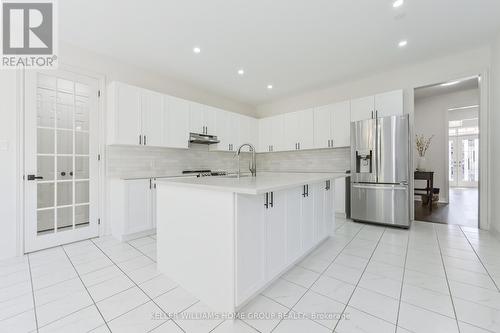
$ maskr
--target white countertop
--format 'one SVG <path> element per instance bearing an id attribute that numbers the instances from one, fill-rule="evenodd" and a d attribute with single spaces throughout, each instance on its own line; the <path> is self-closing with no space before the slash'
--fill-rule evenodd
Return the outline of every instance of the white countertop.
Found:
<path id="1" fill-rule="evenodd" d="M 258 172 L 257 177 L 245 176 L 240 178 L 220 177 L 182 178 L 174 178 L 158 179 L 157 184 L 161 186 L 165 185 L 170 186 L 183 186 L 209 190 L 226 191 L 243 194 L 251 194 L 255 195 L 273 191 L 281 190 L 307 184 L 312 184 L 333 179 L 346 177 L 346 173 L 288 173 Z"/>

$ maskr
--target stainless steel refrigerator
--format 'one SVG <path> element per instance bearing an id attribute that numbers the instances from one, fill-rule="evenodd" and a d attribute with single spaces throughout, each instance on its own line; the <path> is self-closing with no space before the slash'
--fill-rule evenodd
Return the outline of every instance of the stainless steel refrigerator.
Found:
<path id="1" fill-rule="evenodd" d="M 407 114 L 402 116 L 391 116 L 359 121 L 351 123 L 351 219 L 358 221 L 370 222 L 397 226 L 406 228 L 410 226 L 409 207 L 409 119 Z"/>

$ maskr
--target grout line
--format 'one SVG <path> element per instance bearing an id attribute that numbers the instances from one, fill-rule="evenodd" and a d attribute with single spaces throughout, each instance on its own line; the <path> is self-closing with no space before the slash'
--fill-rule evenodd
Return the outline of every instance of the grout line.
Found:
<path id="1" fill-rule="evenodd" d="M 180 329 L 184 332 L 185 332 L 182 328 L 174 319 L 169 316 L 167 312 L 163 310 L 163 308 L 156 303 L 154 299 L 149 296 L 131 277 L 120 267 L 111 258 L 92 240 L 91 240 L 94 245 L 97 248 L 122 272 L 130 281 L 150 299 L 150 301 L 154 303 L 162 312 L 166 314 L 169 319 Z M 133 248 L 135 248 L 133 246 L 127 243 L 129 245 Z M 117 317 L 113 319 L 115 319 L 121 316 L 121 315 Z M 169 291 L 176 289 L 174 288 Z M 158 327 L 162 325 L 157 326 Z"/>
<path id="2" fill-rule="evenodd" d="M 458 317 L 456 313 L 456 310 L 451 291 L 451 287 L 450 287 L 447 273 L 446 268 L 444 262 L 441 245 L 439 240 L 439 236 L 438 232 L 435 227 L 434 225 L 433 227 L 438 245 L 442 264 L 446 279 L 446 283 L 448 287 L 449 294 L 452 305 L 456 323 L 458 331 L 460 333 L 460 327 L 458 321 Z"/>
<path id="3" fill-rule="evenodd" d="M 39 327 L 37 313 L 35 301 L 34 291 L 32 274 L 31 269 L 30 256 L 29 252 L 27 255 L 28 265 L 30 277 L 31 291 L 32 292 L 33 308 L 34 313 L 36 328 L 36 332 L 39 332 Z"/>
<path id="4" fill-rule="evenodd" d="M 359 229 L 352 237 L 342 248 L 334 257 L 330 263 L 320 274 L 316 279 L 306 291 L 298 300 L 295 304 L 292 305 L 289 309 L 284 317 L 286 317 L 292 310 L 300 301 L 311 289 L 312 287 L 330 267 L 338 257 L 348 245 L 352 242 L 365 226 L 366 225 L 362 225 Z M 271 331 L 272 332 L 278 327 L 283 320 L 284 319 L 280 319 L 278 323 L 275 325 Z M 273 301 L 279 304 L 282 304 L 277 302 L 274 299 Z M 313 322 L 317 323 L 316 321 Z"/>
<path id="5" fill-rule="evenodd" d="M 403 289 L 406 272 L 406 264 L 408 256 L 408 252 L 410 240 L 410 230 L 408 230 L 407 240 L 405 257 L 403 269 L 403 275 L 401 283 L 400 295 L 399 298 L 397 315 L 396 322 L 396 333 L 397 333 L 397 330 L 399 322 L 400 310 L 401 306 Z"/>
<path id="6" fill-rule="evenodd" d="M 387 228 L 384 228 L 382 234 L 380 235 L 378 240 L 372 252 L 372 253 L 368 259 L 368 261 L 365 266 L 358 280 L 352 293 L 347 301 L 343 311 L 340 317 L 341 318 L 348 306 L 355 292 L 358 287 L 359 283 L 361 280 L 368 266 L 369 265 L 374 253 L 379 245 L 382 238 Z M 343 319 L 340 319 L 336 324 L 333 329 L 334 332 L 341 321 Z M 395 324 L 390 323 L 393 325 Z"/>
<path id="7" fill-rule="evenodd" d="M 80 275 L 63 246 L 61 246 L 62 249 L 69 261 L 73 267 L 80 281 L 84 287 L 87 293 L 91 299 L 93 303 L 100 315 L 107 327 L 110 331 L 112 331 L 111 330 L 103 315 L 102 314 L 95 301 L 84 282 L 83 281 Z"/>
<path id="8" fill-rule="evenodd" d="M 490 278 L 497 289 L 498 292 L 500 292 L 500 288 L 499 287 L 491 275 L 485 264 L 483 262 L 481 258 L 476 251 L 476 250 L 472 245 L 467 235 L 463 230 L 461 226 L 460 229 L 476 256 L 483 267 L 487 273 Z"/>
<path id="9" fill-rule="evenodd" d="M 133 245 L 128 242 L 127 242 L 131 247 L 135 249 L 143 255 L 151 260 L 155 263 L 158 263 L 156 262 L 158 261 L 154 260 L 141 250 L 137 247 Z"/>

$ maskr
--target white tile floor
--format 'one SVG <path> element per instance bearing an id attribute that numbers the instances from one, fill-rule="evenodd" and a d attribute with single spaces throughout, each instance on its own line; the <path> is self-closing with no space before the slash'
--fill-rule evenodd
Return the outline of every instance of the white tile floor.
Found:
<path id="1" fill-rule="evenodd" d="M 156 271 L 156 238 L 152 236 L 121 243 L 109 237 L 84 241 L 35 253 L 19 258 L 0 262 L 0 332 L 272 332 L 397 332 L 464 332 L 500 332 L 500 241 L 487 232 L 471 228 L 427 223 L 414 223 L 409 231 L 343 221 L 339 223 L 336 234 L 252 301 L 242 312 L 246 314 L 255 312 L 267 314 L 266 319 L 245 318 L 237 321 L 205 320 L 191 320 L 185 316 L 207 313 L 210 309 L 172 281 Z M 183 315 L 170 317 L 166 313 Z"/>

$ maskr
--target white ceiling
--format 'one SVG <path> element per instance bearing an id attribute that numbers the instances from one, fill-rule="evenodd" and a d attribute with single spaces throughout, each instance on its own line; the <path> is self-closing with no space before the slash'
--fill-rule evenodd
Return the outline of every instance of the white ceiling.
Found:
<path id="1" fill-rule="evenodd" d="M 443 86 L 440 84 L 418 88 L 415 91 L 414 95 L 415 101 L 428 98 L 447 94 L 457 92 L 470 90 L 479 88 L 479 81 L 478 77 L 472 77 L 468 78 L 464 78 L 462 79 L 449 81 L 448 83 L 459 82 L 455 84 Z"/>
<path id="2" fill-rule="evenodd" d="M 391 0 L 179 0 L 59 0 L 60 38 L 75 45 L 175 78 L 183 80 L 210 91 L 250 105 L 259 105 L 291 95 L 319 88 L 369 73 L 467 49 L 487 43 L 500 28 L 500 0 L 406 0 L 402 7 L 393 9 Z M 400 50 L 396 44 L 403 39 L 408 39 L 408 46 Z M 197 55 L 192 53 L 193 46 L 199 46 L 202 51 Z M 240 66 L 247 72 L 243 77 L 236 74 Z M 265 87 L 271 82 L 275 88 L 270 91 Z"/>

